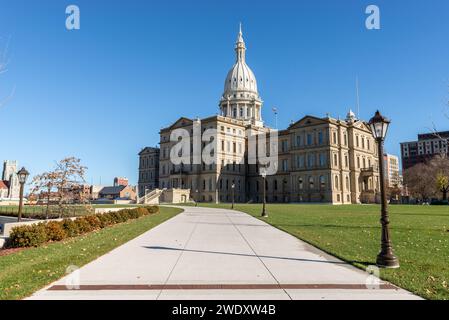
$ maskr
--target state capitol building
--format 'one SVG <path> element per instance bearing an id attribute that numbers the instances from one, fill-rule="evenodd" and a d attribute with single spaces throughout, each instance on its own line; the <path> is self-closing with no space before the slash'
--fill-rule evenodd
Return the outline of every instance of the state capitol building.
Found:
<path id="1" fill-rule="evenodd" d="M 182 116 L 170 126 L 160 130 L 160 148 L 145 147 L 139 154 L 139 197 L 157 190 L 185 190 L 183 201 L 191 199 L 201 202 L 231 202 L 233 197 L 236 202 L 261 202 L 263 195 L 263 181 L 258 164 L 248 164 L 248 138 L 245 132 L 269 133 L 271 129 L 264 125 L 262 113 L 263 102 L 257 88 L 257 80 L 246 59 L 246 46 L 240 29 L 235 46 L 235 63 L 226 76 L 223 93 L 219 100 L 220 114 L 202 119 L 190 119 Z M 278 152 L 277 173 L 266 177 L 266 201 L 275 203 L 304 202 L 342 204 L 373 203 L 379 199 L 379 181 L 377 147 L 367 123 L 357 118 L 351 110 L 344 120 L 331 118 L 327 116 L 323 118 L 306 115 L 283 130 L 278 130 Z M 207 129 L 217 130 L 215 160 L 215 164 L 188 164 L 174 165 L 170 158 L 170 150 L 178 141 L 170 141 L 170 135 L 173 130 L 182 128 L 192 133 L 195 120 L 200 124 L 202 132 Z"/>

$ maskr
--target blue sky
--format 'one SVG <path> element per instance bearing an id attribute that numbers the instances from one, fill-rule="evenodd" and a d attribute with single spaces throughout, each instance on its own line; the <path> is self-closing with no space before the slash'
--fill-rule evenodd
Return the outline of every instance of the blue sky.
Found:
<path id="1" fill-rule="evenodd" d="M 14 96 L 0 110 L 1 132 L 0 159 L 16 159 L 34 174 L 50 169 L 54 161 L 70 155 L 80 157 L 89 168 L 87 182 L 109 184 L 115 176 L 127 176 L 133 184 L 137 181 L 138 153 L 143 146 L 155 146 L 158 142 L 158 131 L 182 115 L 189 117 L 208 116 L 216 113 L 226 74 L 234 62 L 233 47 L 241 20 L 247 47 L 247 61 L 257 76 L 259 91 L 264 101 L 263 117 L 268 125 L 275 125 L 271 106 L 279 107 L 279 128 L 306 115 L 324 116 L 328 113 L 335 117 L 344 117 L 349 107 L 356 109 L 355 77 L 359 77 L 361 117 L 368 120 L 377 108 L 393 120 L 386 145 L 390 153 L 399 154 L 399 142 L 416 139 L 416 133 L 428 131 L 434 121 L 439 130 L 449 130 L 449 121 L 443 115 L 449 95 L 449 44 L 447 40 L 449 3 L 445 0 L 419 1 L 334 1 L 256 1 L 251 0 L 205 1 L 91 1 L 56 1 L 0 0 L 0 43 L 3 49 L 9 39 L 9 60 L 8 73 L 0 75 L 0 98 L 6 97 L 15 88 Z M 65 7 L 70 4 L 79 5 L 81 12 L 81 29 L 76 31 L 65 30 Z M 381 12 L 381 30 L 366 30 L 365 25 L 365 8 L 370 4 L 378 5 Z"/>

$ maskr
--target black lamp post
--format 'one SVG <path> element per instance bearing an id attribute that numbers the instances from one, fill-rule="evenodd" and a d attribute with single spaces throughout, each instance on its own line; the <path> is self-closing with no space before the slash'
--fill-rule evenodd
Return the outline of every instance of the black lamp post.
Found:
<path id="1" fill-rule="evenodd" d="M 263 204 L 261 217 L 268 217 L 268 215 L 266 211 L 266 177 L 267 175 L 266 166 L 262 166 L 260 169 L 260 175 L 262 176 L 263 180 Z"/>
<path id="2" fill-rule="evenodd" d="M 23 203 L 24 184 L 25 184 L 27 179 L 29 175 L 29 173 L 23 166 L 22 169 L 17 172 L 18 177 L 20 186 L 20 198 L 19 203 L 18 218 L 18 222 L 20 222 L 22 217 Z"/>
<path id="3" fill-rule="evenodd" d="M 198 204 L 199 199 L 198 198 L 199 194 L 198 196 L 199 191 L 197 188 L 195 192 L 196 194 L 196 196 L 195 205 L 197 208 Z"/>
<path id="4" fill-rule="evenodd" d="M 379 111 L 377 111 L 374 116 L 369 122 L 369 123 L 373 136 L 377 142 L 378 146 L 380 190 L 381 192 L 381 217 L 380 221 L 382 226 L 381 243 L 381 251 L 377 257 L 376 263 L 379 267 L 388 268 L 399 268 L 399 262 L 397 258 L 393 253 L 392 244 L 390 239 L 389 224 L 389 220 L 387 208 L 387 202 L 384 169 L 383 145 L 390 122 L 389 120 L 381 115 Z"/>
<path id="5" fill-rule="evenodd" d="M 235 190 L 235 185 L 233 182 L 231 186 L 232 198 L 232 202 L 231 209 L 234 209 L 234 205 L 235 199 L 234 200 L 235 194 L 234 196 L 235 192 L 234 194 Z"/>

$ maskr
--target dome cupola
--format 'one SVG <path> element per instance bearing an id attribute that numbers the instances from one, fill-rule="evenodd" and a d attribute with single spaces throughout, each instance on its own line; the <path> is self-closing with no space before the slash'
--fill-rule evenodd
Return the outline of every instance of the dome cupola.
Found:
<path id="1" fill-rule="evenodd" d="M 262 126 L 261 109 L 262 101 L 258 93 L 257 82 L 254 74 L 250 68 L 246 63 L 246 46 L 243 37 L 241 24 L 235 46 L 236 60 L 232 68 L 228 73 L 225 81 L 224 90 L 220 103 L 221 114 L 224 116 L 250 121 L 254 124 Z"/>

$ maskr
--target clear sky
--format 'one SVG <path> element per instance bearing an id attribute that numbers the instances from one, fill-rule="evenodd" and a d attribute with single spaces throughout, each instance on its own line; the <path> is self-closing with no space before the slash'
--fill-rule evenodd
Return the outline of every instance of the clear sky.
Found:
<path id="1" fill-rule="evenodd" d="M 393 120 L 386 144 L 387 152 L 399 154 L 399 142 L 416 139 L 416 133 L 428 131 L 434 122 L 439 130 L 449 130 L 449 119 L 443 117 L 449 94 L 449 18 L 449 2 L 445 0 L 419 1 L 358 1 L 354 0 L 302 1 L 257 1 L 251 0 L 203 1 L 83 0 L 59 1 L 0 0 L 0 44 L 3 49 L 9 40 L 9 70 L 0 76 L 0 98 L 6 97 L 15 88 L 14 95 L 0 110 L 1 135 L 0 159 L 16 159 L 33 174 L 49 169 L 56 160 L 73 155 L 81 158 L 88 167 L 88 182 L 111 184 L 114 176 L 127 176 L 133 184 L 137 182 L 138 153 L 142 147 L 158 145 L 158 130 L 176 120 L 179 116 L 200 117 L 216 114 L 226 75 L 235 60 L 233 48 L 241 20 L 247 48 L 247 62 L 256 74 L 260 94 L 264 102 L 263 117 L 268 125 L 274 126 L 273 105 L 279 108 L 279 128 L 306 115 L 344 117 L 350 107 L 356 110 L 355 78 L 359 77 L 361 117 L 368 120 L 377 108 Z M 69 31 L 65 28 L 65 7 L 70 4 L 78 5 L 81 12 L 81 30 Z M 381 14 L 381 30 L 365 29 L 365 8 L 370 4 L 378 4 Z"/>

